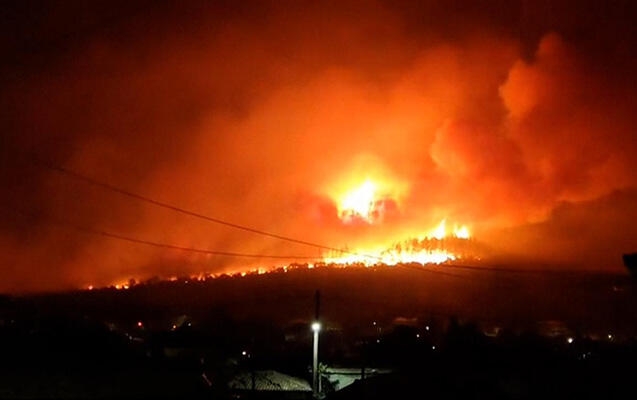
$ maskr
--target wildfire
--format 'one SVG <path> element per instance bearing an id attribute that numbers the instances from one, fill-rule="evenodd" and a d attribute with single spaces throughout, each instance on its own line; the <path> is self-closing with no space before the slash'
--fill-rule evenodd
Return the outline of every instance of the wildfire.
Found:
<path id="1" fill-rule="evenodd" d="M 355 218 L 359 218 L 369 223 L 373 223 L 375 218 L 375 210 L 377 201 L 376 197 L 377 185 L 368 179 L 359 187 L 345 194 L 339 206 L 339 213 L 341 218 L 345 221 Z"/>
<path id="2" fill-rule="evenodd" d="M 324 258 L 324 262 L 330 264 L 360 264 L 371 266 L 380 264 L 395 265 L 402 263 L 417 263 L 422 265 L 431 264 L 439 264 L 463 258 L 463 245 L 471 238 L 469 230 L 466 226 L 454 226 L 453 230 L 449 231 L 446 226 L 446 222 L 444 218 L 435 228 L 418 238 L 412 238 L 377 248 L 364 248 L 353 250 L 345 254 L 333 254 Z"/>
<path id="3" fill-rule="evenodd" d="M 424 238 L 434 238 L 440 240 L 444 239 L 450 236 L 446 224 L 446 219 L 443 219 L 437 226 L 437 227 L 430 231 L 428 234 L 424 235 Z M 455 238 L 462 239 L 470 239 L 471 236 L 468 227 L 464 226 L 455 225 L 451 232 L 451 236 Z"/>
<path id="4" fill-rule="evenodd" d="M 458 228 L 454 228 L 454 235 L 456 238 L 463 239 L 470 239 L 470 233 L 467 227 L 466 226 L 462 226 Z"/>
<path id="5" fill-rule="evenodd" d="M 361 248 L 346 252 L 329 254 L 322 259 L 326 264 L 361 264 L 369 266 L 378 264 L 395 265 L 401 263 L 438 264 L 458 259 L 463 257 L 462 247 L 457 244 L 468 241 L 471 237 L 469 230 L 466 226 L 457 224 L 450 228 L 445 217 L 435 227 L 398 242 L 384 243 L 366 248 Z M 391 206 L 397 212 L 400 199 L 407 193 L 408 185 L 394 176 L 385 168 L 376 168 L 378 164 L 368 164 L 369 171 L 364 171 L 366 178 L 360 181 L 362 169 L 358 170 L 341 183 L 350 185 L 341 186 L 341 191 L 330 193 L 338 208 L 339 218 L 346 224 L 360 222 L 377 225 L 385 221 Z M 373 175 L 374 179 L 368 178 Z"/>
<path id="6" fill-rule="evenodd" d="M 373 266 L 383 264 L 392 266 L 403 263 L 417 263 L 422 265 L 431 264 L 439 264 L 457 259 L 454 255 L 442 250 L 401 251 L 397 251 L 393 249 L 387 250 L 372 250 L 374 251 L 362 250 L 365 252 L 353 252 L 344 256 L 328 257 L 324 259 L 327 264 L 341 264 L 345 265 L 360 264 L 367 266 Z"/>
<path id="7" fill-rule="evenodd" d="M 377 224 L 384 222 L 391 213 L 397 211 L 401 202 L 407 194 L 409 185 L 406 181 L 398 177 L 378 160 L 366 157 L 363 161 L 359 160 L 349 173 L 344 174 L 323 188 L 324 192 L 334 201 L 338 211 L 338 216 L 344 224 L 354 223 Z"/>
<path id="8" fill-rule="evenodd" d="M 369 248 L 360 248 L 343 252 L 334 252 L 320 257 L 314 262 L 300 264 L 296 263 L 285 264 L 268 268 L 259 267 L 248 270 L 236 270 L 223 273 L 202 273 L 181 277 L 171 276 L 166 279 L 171 282 L 181 282 L 185 284 L 192 282 L 205 282 L 210 279 L 216 279 L 224 276 L 236 278 L 273 273 L 286 273 L 292 270 L 322 268 L 326 267 L 341 268 L 355 266 L 364 266 L 369 267 L 385 265 L 390 266 L 401 264 L 441 264 L 469 257 L 479 259 L 476 255 L 469 229 L 463 225 L 454 225 L 453 229 L 448 229 L 446 219 L 442 219 L 436 227 L 421 235 L 386 245 Z M 133 278 L 126 281 L 121 281 L 108 286 L 117 290 L 127 290 L 138 284 Z M 93 290 L 97 286 L 87 285 L 86 290 Z"/>
<path id="9" fill-rule="evenodd" d="M 322 267 L 340 268 L 356 266 L 394 266 L 400 264 L 441 264 L 460 259 L 475 257 L 476 253 L 472 251 L 473 242 L 468 226 L 455 224 L 451 229 L 445 217 L 433 228 L 398 240 L 394 239 L 390 242 L 379 242 L 371 246 L 333 252 L 320 255 L 312 262 L 302 264 L 292 263 L 278 266 L 241 268 L 221 273 L 202 273 L 181 277 L 171 276 L 167 280 L 186 284 L 200 282 L 225 276 L 236 278 L 280 272 L 285 273 L 291 270 L 302 268 L 312 269 Z M 354 174 L 346 177 L 339 183 L 329 187 L 327 193 L 334 201 L 337 207 L 339 217 L 344 224 L 361 223 L 377 226 L 369 229 L 379 229 L 382 223 L 392 223 L 387 217 L 390 212 L 399 212 L 399 206 L 407 191 L 408 185 L 395 177 L 385 169 L 369 167 L 370 175 L 375 178 L 356 179 L 361 174 Z M 136 280 L 132 279 L 116 282 L 109 287 L 119 290 L 126 290 L 136 285 Z M 95 287 L 91 285 L 87 288 L 91 290 Z"/>

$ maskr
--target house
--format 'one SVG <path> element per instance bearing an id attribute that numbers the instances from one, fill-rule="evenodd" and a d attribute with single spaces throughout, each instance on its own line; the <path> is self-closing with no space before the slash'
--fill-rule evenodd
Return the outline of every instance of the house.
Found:
<path id="1" fill-rule="evenodd" d="M 306 380 L 288 375 L 272 370 L 257 370 L 255 371 L 244 371 L 237 374 L 228 381 L 228 388 L 234 398 L 282 399 L 297 400 L 312 399 L 312 390 L 311 386 Z"/>

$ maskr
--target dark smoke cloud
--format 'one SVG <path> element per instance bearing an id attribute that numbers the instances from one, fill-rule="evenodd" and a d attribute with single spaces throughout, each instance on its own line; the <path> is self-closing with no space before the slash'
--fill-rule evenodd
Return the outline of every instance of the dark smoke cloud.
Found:
<path id="1" fill-rule="evenodd" d="M 241 260 L 159 250 L 85 233 L 52 223 L 58 221 L 178 245 L 243 252 L 319 256 L 319 250 L 274 241 L 169 212 L 90 186 L 32 163 L 34 159 L 52 162 L 148 196 L 231 221 L 337 247 L 366 243 L 425 231 L 444 218 L 470 225 L 480 240 L 500 243 L 502 253 L 557 260 L 562 264 L 618 265 L 615 255 L 636 247 L 634 226 L 635 150 L 635 30 L 629 2 L 473 2 L 456 6 L 447 2 L 194 2 L 186 4 L 167 2 L 65 2 L 8 4 L 3 14 L 0 113 L 3 122 L 0 179 L 4 190 L 0 228 L 3 280 L 0 291 L 57 289 L 158 275 L 174 275 L 239 268 Z M 342 226 L 331 193 L 363 171 L 390 179 L 399 188 L 394 213 L 378 226 Z M 580 241 L 559 239 L 574 226 L 588 232 Z M 247 261 L 251 265 L 272 265 L 272 260 Z"/>

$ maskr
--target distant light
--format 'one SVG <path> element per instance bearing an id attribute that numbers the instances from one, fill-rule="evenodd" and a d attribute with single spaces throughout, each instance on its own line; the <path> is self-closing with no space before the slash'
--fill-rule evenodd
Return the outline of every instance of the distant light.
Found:
<path id="1" fill-rule="evenodd" d="M 376 321 L 373 321 L 373 325 L 376 326 L 377 325 Z"/>
<path id="2" fill-rule="evenodd" d="M 244 349 L 244 351 L 242 351 L 242 355 L 245 356 L 247 355 L 247 353 Z"/>
<path id="3" fill-rule="evenodd" d="M 142 321 L 138 321 L 137 324 L 137 326 L 141 328 L 142 326 L 143 328 L 143 324 Z"/>
<path id="4" fill-rule="evenodd" d="M 434 344 L 432 347 L 432 350 L 436 350 L 436 346 Z"/>
<path id="5" fill-rule="evenodd" d="M 311 326 L 312 331 L 317 332 L 319 332 L 321 329 L 321 324 L 318 322 L 313 322 Z"/>
<path id="6" fill-rule="evenodd" d="M 567 340 L 567 341 L 569 344 L 573 343 L 574 339 L 571 337 L 570 336 Z"/>
<path id="7" fill-rule="evenodd" d="M 425 328 L 425 330 L 429 331 L 430 329 L 431 328 L 427 325 Z"/>
<path id="8" fill-rule="evenodd" d="M 94 286 L 93 285 L 89 285 L 88 288 L 89 291 L 94 289 Z"/>
<path id="9" fill-rule="evenodd" d="M 376 343 L 380 343 L 380 339 L 378 339 L 377 338 Z"/>
<path id="10" fill-rule="evenodd" d="M 172 327 L 173 330 L 176 330 L 177 326 L 178 325 L 173 324 Z"/>
<path id="11" fill-rule="evenodd" d="M 613 339 L 613 335 L 609 333 L 608 335 L 608 339 L 611 340 Z"/>
<path id="12" fill-rule="evenodd" d="M 416 334 L 416 338 L 420 338 L 420 334 Z"/>

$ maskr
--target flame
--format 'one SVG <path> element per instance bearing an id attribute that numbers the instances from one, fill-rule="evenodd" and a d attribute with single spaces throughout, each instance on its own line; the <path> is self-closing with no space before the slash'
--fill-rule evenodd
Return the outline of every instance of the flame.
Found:
<path id="1" fill-rule="evenodd" d="M 472 243 L 470 231 L 466 225 L 454 225 L 453 230 L 447 230 L 447 220 L 443 218 L 436 227 L 419 236 L 407 238 L 401 241 L 382 246 L 378 246 L 371 248 L 359 248 L 345 252 L 333 252 L 317 259 L 317 261 L 303 264 L 292 263 L 275 266 L 253 268 L 249 270 L 228 271 L 221 274 L 201 273 L 182 278 L 171 276 L 166 279 L 171 282 L 176 282 L 182 279 L 184 284 L 192 281 L 203 282 L 223 276 L 241 278 L 251 275 L 260 275 L 274 273 L 285 273 L 291 270 L 322 268 L 326 267 L 339 268 L 357 266 L 373 267 L 382 265 L 393 266 L 400 264 L 412 264 L 416 263 L 421 265 L 442 264 L 462 259 L 468 254 L 469 258 L 478 259 L 468 245 Z M 110 285 L 110 287 L 119 290 L 126 290 L 137 284 L 134 280 L 130 279 Z M 92 290 L 97 287 L 91 284 L 85 289 Z"/>
<path id="2" fill-rule="evenodd" d="M 456 225 L 450 233 L 446 227 L 446 219 L 443 219 L 435 228 L 430 230 L 419 238 L 408 238 L 399 242 L 375 248 L 362 248 L 350 251 L 345 254 L 331 254 L 324 258 L 324 262 L 328 264 L 343 264 L 347 265 L 360 264 L 371 266 L 382 264 L 393 265 L 404 263 L 417 263 L 422 265 L 431 264 L 440 264 L 462 258 L 461 254 L 445 247 L 446 244 L 457 244 L 469 240 L 471 236 L 468 228 L 464 225 L 460 226 Z"/>
<path id="3" fill-rule="evenodd" d="M 425 237 L 432 237 L 440 240 L 443 239 L 446 235 L 446 221 L 444 218 L 435 229 L 431 231 L 431 233 L 427 236 Z"/>
<path id="4" fill-rule="evenodd" d="M 423 236 L 423 238 L 434 238 L 440 240 L 450 237 L 449 232 L 446 225 L 446 219 L 442 219 L 440 223 L 433 229 Z M 456 224 L 451 232 L 451 236 L 455 238 L 462 239 L 470 239 L 471 235 L 469 230 L 466 225 L 458 225 Z"/>
<path id="5" fill-rule="evenodd" d="M 430 250 L 412 251 L 396 250 L 392 249 L 386 250 L 379 249 L 371 251 L 365 250 L 360 252 L 352 250 L 351 254 L 347 254 L 342 256 L 326 257 L 323 261 L 328 264 L 341 264 L 346 265 L 361 264 L 366 266 L 385 265 L 394 266 L 400 264 L 418 263 L 422 265 L 431 264 L 441 264 L 450 261 L 456 260 L 456 256 L 444 250 Z"/>
<path id="6" fill-rule="evenodd" d="M 354 223 L 377 224 L 383 222 L 388 213 L 398 209 L 402 201 L 406 196 L 409 190 L 409 183 L 395 174 L 379 160 L 370 156 L 358 156 L 347 172 L 332 180 L 321 189 L 327 196 L 333 200 L 337 208 L 339 218 L 346 224 Z"/>
<path id="7" fill-rule="evenodd" d="M 342 219 L 346 220 L 358 217 L 369 223 L 374 223 L 374 210 L 376 202 L 378 201 L 376 197 L 377 188 L 377 184 L 368 179 L 363 184 L 351 191 L 345 194 L 339 205 L 339 214 Z"/>
<path id="8" fill-rule="evenodd" d="M 117 290 L 128 290 L 130 286 L 127 284 L 115 284 L 114 287 Z"/>
<path id="9" fill-rule="evenodd" d="M 465 226 L 461 226 L 459 227 L 455 227 L 453 233 L 456 238 L 463 239 L 470 239 L 471 236 L 469 231 L 467 227 Z"/>
<path id="10" fill-rule="evenodd" d="M 368 224 L 375 224 L 382 223 L 393 210 L 398 208 L 401 198 L 405 195 L 406 187 L 403 183 L 386 179 L 377 178 L 373 179 L 367 178 L 353 188 L 349 185 L 337 192 L 330 195 L 337 205 L 338 215 L 342 222 L 346 224 L 361 222 Z"/>

